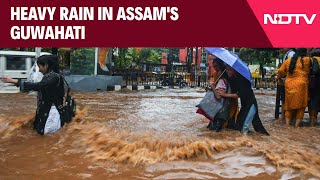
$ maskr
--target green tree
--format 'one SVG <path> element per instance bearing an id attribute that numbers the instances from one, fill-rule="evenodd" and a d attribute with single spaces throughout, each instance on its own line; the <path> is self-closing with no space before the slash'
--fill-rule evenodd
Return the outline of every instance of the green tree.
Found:
<path id="1" fill-rule="evenodd" d="M 161 58 L 162 58 L 161 54 L 158 53 L 153 50 L 151 50 L 151 56 L 150 56 L 148 61 L 155 64 L 160 64 L 161 62 Z"/>
<path id="2" fill-rule="evenodd" d="M 135 62 L 139 61 L 140 57 L 140 50 L 139 50 L 136 48 L 129 48 L 127 54 L 127 60 L 132 61 L 130 62 Z"/>
<path id="3" fill-rule="evenodd" d="M 118 68 L 126 68 L 130 67 L 130 66 L 132 62 L 132 61 L 128 56 L 127 54 L 129 50 L 128 48 L 119 48 L 118 51 L 118 56 L 116 60 L 115 66 Z"/>
<path id="4" fill-rule="evenodd" d="M 59 48 L 58 52 L 59 62 L 59 67 L 62 69 L 70 69 L 70 49 L 68 48 Z"/>
<path id="5" fill-rule="evenodd" d="M 152 54 L 152 50 L 148 48 L 143 48 L 142 50 L 141 48 L 140 54 L 140 58 L 138 62 L 137 62 L 138 64 L 142 62 L 145 63 L 145 62 L 149 62 L 149 60 Z"/>
<path id="6" fill-rule="evenodd" d="M 95 48 L 75 48 L 71 49 L 70 59 L 71 61 L 71 74 L 78 75 L 92 75 L 94 74 L 95 64 Z"/>
<path id="7" fill-rule="evenodd" d="M 162 57 L 160 53 L 151 48 L 145 48 L 141 49 L 139 57 L 140 57 L 140 61 L 137 62 L 139 63 L 149 63 L 160 64 L 161 60 L 161 56 Z"/>
<path id="8" fill-rule="evenodd" d="M 167 48 L 160 47 L 158 48 L 149 48 L 159 54 L 161 57 L 162 53 L 168 53 L 169 51 L 169 49 Z"/>
<path id="9" fill-rule="evenodd" d="M 279 50 L 277 49 L 259 48 L 241 48 L 238 54 L 241 59 L 245 61 L 249 64 L 256 64 L 271 65 L 275 65 L 275 61 L 278 57 L 279 59 Z"/>

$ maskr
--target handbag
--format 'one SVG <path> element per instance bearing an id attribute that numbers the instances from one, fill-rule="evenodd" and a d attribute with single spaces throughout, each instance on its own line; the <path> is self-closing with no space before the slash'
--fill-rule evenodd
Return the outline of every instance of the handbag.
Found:
<path id="1" fill-rule="evenodd" d="M 64 80 L 64 76 L 63 79 L 65 83 L 65 87 L 67 88 L 67 92 L 65 93 L 63 107 L 63 116 L 64 122 L 69 123 L 72 121 L 73 117 L 75 117 L 76 113 L 76 102 L 74 97 L 70 95 L 70 89 L 69 85 L 65 79 Z"/>
<path id="2" fill-rule="evenodd" d="M 63 126 L 64 123 L 68 123 L 72 121 L 72 118 L 76 116 L 76 111 L 77 107 L 76 105 L 76 101 L 74 97 L 70 95 L 70 88 L 68 83 L 61 74 L 60 77 L 63 79 L 64 83 L 65 90 L 67 87 L 67 94 L 66 92 L 63 98 L 63 102 L 62 106 L 58 106 L 58 111 L 59 109 L 60 113 L 62 116 L 63 121 L 61 126 Z"/>
<path id="3" fill-rule="evenodd" d="M 223 105 L 223 102 L 217 99 L 216 98 L 213 91 L 212 90 L 208 90 L 203 98 L 198 105 L 195 106 L 201 110 L 196 112 L 200 114 L 201 114 L 208 118 L 208 119 L 212 121 L 218 112 L 222 109 Z"/>

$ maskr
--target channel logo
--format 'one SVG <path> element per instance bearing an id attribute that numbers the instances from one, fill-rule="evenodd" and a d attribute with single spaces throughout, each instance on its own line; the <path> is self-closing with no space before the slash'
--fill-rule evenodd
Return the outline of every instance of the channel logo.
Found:
<path id="1" fill-rule="evenodd" d="M 303 24 L 312 25 L 317 15 L 318 14 L 312 14 L 312 16 L 305 14 L 272 14 L 274 15 L 268 14 L 264 14 L 264 24 L 271 24 L 276 25 L 280 24 L 282 25 L 297 24 L 295 25 Z"/>

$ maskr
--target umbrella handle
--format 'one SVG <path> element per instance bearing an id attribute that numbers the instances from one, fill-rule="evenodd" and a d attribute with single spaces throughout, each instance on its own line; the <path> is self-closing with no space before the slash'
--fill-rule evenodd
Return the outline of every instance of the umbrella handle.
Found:
<path id="1" fill-rule="evenodd" d="M 216 85 L 222 76 L 226 71 L 226 68 L 221 74 L 216 81 L 215 83 L 214 81 L 214 85 Z"/>

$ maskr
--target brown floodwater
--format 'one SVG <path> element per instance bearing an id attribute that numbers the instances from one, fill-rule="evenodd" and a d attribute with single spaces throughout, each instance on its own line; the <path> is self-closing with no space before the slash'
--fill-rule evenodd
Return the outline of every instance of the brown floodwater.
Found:
<path id="1" fill-rule="evenodd" d="M 195 105 L 200 101 L 204 94 L 204 90 L 198 89 L 186 88 L 182 89 L 161 89 L 155 90 L 85 93 L 74 93 L 78 104 L 78 112 L 75 120 L 56 133 L 43 136 L 38 135 L 32 128 L 32 123 L 36 107 L 36 97 L 26 94 L 0 94 L 0 179 L 149 179 L 292 179 L 320 179 L 320 127 L 286 128 L 282 121 L 274 119 L 275 94 L 256 94 L 258 102 L 260 116 L 271 136 L 264 136 L 254 133 L 246 137 L 237 131 L 227 130 L 217 133 L 209 131 L 206 127 L 208 122 L 204 117 L 196 113 Z"/>

